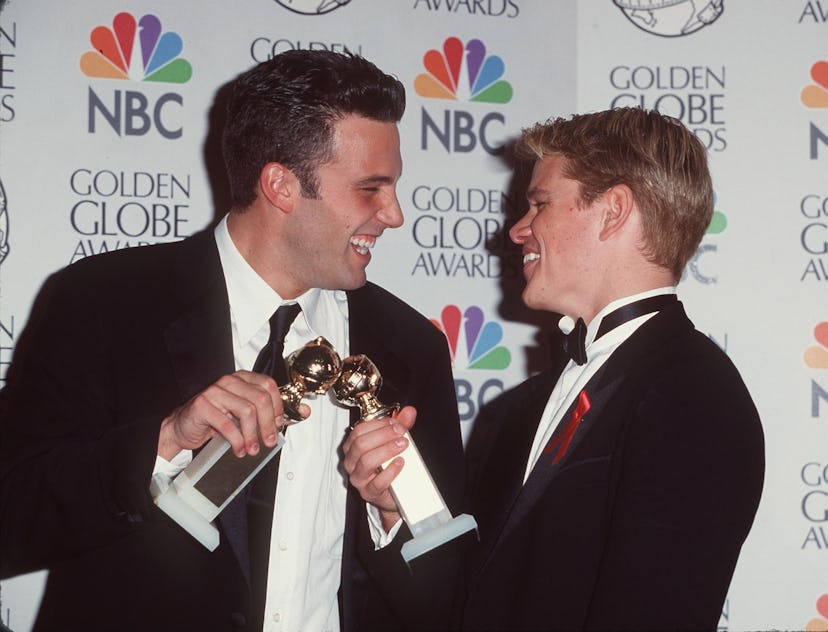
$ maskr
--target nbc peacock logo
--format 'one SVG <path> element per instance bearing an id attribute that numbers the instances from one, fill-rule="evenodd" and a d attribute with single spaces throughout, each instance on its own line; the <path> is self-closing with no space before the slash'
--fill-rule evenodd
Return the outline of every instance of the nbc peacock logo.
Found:
<path id="1" fill-rule="evenodd" d="M 814 83 L 805 86 L 802 90 L 800 95 L 801 101 L 807 108 L 828 108 L 828 61 L 821 60 L 816 62 L 811 66 L 810 75 Z"/>
<path id="2" fill-rule="evenodd" d="M 98 78 L 182 84 L 190 80 L 193 71 L 190 62 L 180 56 L 183 50 L 183 41 L 178 33 L 171 31 L 164 32 L 159 17 L 148 13 L 137 20 L 131 13 L 121 12 L 114 17 L 111 28 L 107 26 L 97 26 L 90 32 L 90 41 L 94 50 L 85 52 L 80 59 L 81 70 L 86 76 Z"/>
<path id="3" fill-rule="evenodd" d="M 450 350 L 453 366 L 457 369 L 472 369 L 503 370 L 510 365 L 511 355 L 508 349 L 500 344 L 503 338 L 503 330 L 501 325 L 492 321 L 487 321 L 481 308 L 477 306 L 469 306 L 462 312 L 456 305 L 447 305 L 442 310 L 440 320 L 432 319 L 431 321 L 446 337 Z"/>
<path id="4" fill-rule="evenodd" d="M 418 75 L 414 81 L 414 89 L 420 96 L 428 98 L 503 104 L 512 100 L 513 92 L 511 84 L 502 78 L 505 73 L 505 63 L 500 56 L 487 54 L 486 44 L 478 39 L 471 39 L 465 45 L 458 37 L 449 37 L 444 41 L 442 50 L 431 49 L 426 52 L 423 58 L 423 65 L 426 71 Z"/>
<path id="5" fill-rule="evenodd" d="M 816 369 L 828 369 L 828 321 L 822 321 L 815 326 L 813 333 L 816 344 L 808 347 L 804 354 L 804 360 L 807 366 Z"/>
<path id="6" fill-rule="evenodd" d="M 713 193 L 714 197 L 714 211 L 709 225 L 706 231 L 707 235 L 723 233 L 727 227 L 727 218 L 725 214 L 716 208 L 718 204 L 718 194 L 714 189 Z"/>
<path id="7" fill-rule="evenodd" d="M 824 110 L 828 108 L 828 60 L 819 60 L 812 64 L 810 71 L 810 76 L 813 82 L 805 86 L 800 93 L 801 102 L 806 108 Z M 828 145 L 828 132 L 811 121 L 809 128 L 809 159 L 814 160 L 819 159 L 819 150 L 820 146 Z"/>

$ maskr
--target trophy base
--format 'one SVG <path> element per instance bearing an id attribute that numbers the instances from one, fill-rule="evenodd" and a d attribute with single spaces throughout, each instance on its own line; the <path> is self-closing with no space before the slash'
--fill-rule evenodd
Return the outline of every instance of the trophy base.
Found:
<path id="1" fill-rule="evenodd" d="M 209 550 L 213 552 L 219 543 L 219 531 L 212 521 L 284 446 L 284 436 L 280 433 L 277 437 L 277 444 L 271 448 L 262 447 L 259 454 L 239 458 L 235 456 L 226 440 L 218 434 L 212 438 L 186 468 L 173 479 L 161 473 L 154 474 L 149 489 L 154 502 L 159 508 Z"/>
<path id="2" fill-rule="evenodd" d="M 170 478 L 163 474 L 158 473 L 152 477 L 150 489 L 154 502 L 158 507 L 211 552 L 218 547 L 220 539 L 219 532 L 216 526 L 197 511 L 189 504 L 179 497 Z"/>
<path id="3" fill-rule="evenodd" d="M 412 560 L 472 530 L 477 531 L 477 523 L 473 516 L 466 514 L 461 514 L 434 527 L 421 529 L 411 528 L 417 533 L 413 538 L 402 545 L 401 554 L 407 564 Z"/>

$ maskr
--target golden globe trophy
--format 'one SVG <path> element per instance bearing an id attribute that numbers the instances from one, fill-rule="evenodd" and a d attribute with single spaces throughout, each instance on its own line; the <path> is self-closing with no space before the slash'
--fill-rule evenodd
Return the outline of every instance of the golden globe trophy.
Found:
<path id="1" fill-rule="evenodd" d="M 230 449 L 229 443 L 220 435 L 213 437 L 185 469 L 172 479 L 162 473 L 155 474 L 151 482 L 151 492 L 155 504 L 211 551 L 219 545 L 219 533 L 212 521 L 276 454 L 284 443 L 283 433 L 279 433 L 277 444 L 269 448 L 262 443 L 259 453 L 238 458 Z M 287 426 L 302 421 L 299 406 L 304 397 L 326 393 L 340 374 L 341 362 L 338 354 L 326 339 L 318 337 L 288 356 L 289 383 L 279 387 Z"/>
<path id="2" fill-rule="evenodd" d="M 391 493 L 403 518 L 414 537 L 402 545 L 401 553 L 407 564 L 413 559 L 443 544 L 477 528 L 476 520 L 469 514 L 452 516 L 423 461 L 410 434 L 404 433 L 409 445 L 399 456 L 404 457 L 404 466 L 391 485 Z M 371 360 L 365 355 L 354 355 L 343 359 L 340 376 L 332 386 L 337 400 L 346 405 L 359 407 L 361 415 L 360 422 L 395 416 L 400 407 L 398 403 L 384 404 L 377 399 L 376 394 L 382 383 L 380 372 Z"/>

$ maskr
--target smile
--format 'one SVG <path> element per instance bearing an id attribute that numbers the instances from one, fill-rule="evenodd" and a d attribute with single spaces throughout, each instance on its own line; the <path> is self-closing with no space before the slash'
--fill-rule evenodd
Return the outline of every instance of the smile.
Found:
<path id="1" fill-rule="evenodd" d="M 364 255 L 368 254 L 370 249 L 374 247 L 376 239 L 372 237 L 352 237 L 350 240 L 351 245 L 353 246 L 358 253 Z"/>
<path id="2" fill-rule="evenodd" d="M 540 259 L 540 255 L 537 253 L 528 253 L 524 255 L 523 260 L 523 264 L 526 265 L 526 264 L 536 260 Z"/>

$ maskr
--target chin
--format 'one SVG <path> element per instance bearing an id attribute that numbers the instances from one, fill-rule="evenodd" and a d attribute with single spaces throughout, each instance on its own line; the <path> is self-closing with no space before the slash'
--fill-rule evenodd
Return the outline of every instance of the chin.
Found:
<path id="1" fill-rule="evenodd" d="M 530 291 L 527 286 L 522 295 L 523 302 L 530 309 L 552 312 L 558 312 L 559 308 L 551 301 Z"/>
<path id="2" fill-rule="evenodd" d="M 366 275 L 364 273 L 359 275 L 355 275 L 347 279 L 341 279 L 336 288 L 334 289 L 347 290 L 355 290 L 365 285 L 367 281 Z"/>

